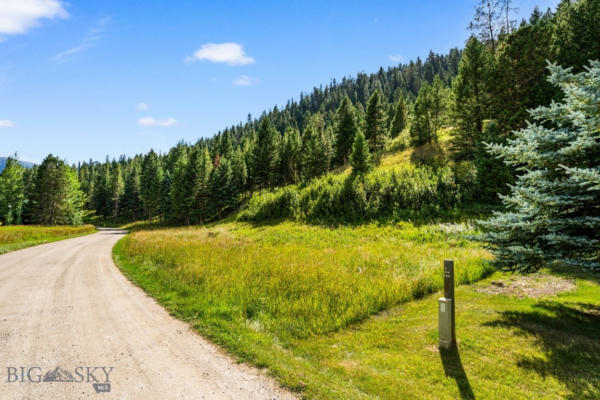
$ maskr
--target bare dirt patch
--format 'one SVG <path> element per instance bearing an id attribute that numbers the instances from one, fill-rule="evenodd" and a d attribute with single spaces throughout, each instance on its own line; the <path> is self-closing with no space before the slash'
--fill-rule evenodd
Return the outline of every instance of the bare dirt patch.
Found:
<path id="1" fill-rule="evenodd" d="M 534 274 L 532 275 L 514 276 L 504 280 L 499 280 L 493 281 L 487 286 L 478 289 L 478 292 L 489 294 L 502 294 L 522 298 L 526 297 L 531 298 L 554 296 L 559 293 L 571 291 L 576 288 L 576 284 L 574 280 L 559 277 L 545 274 Z"/>

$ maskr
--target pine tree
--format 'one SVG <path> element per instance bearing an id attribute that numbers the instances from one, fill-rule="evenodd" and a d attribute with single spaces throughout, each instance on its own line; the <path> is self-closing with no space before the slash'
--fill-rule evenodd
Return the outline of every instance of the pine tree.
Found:
<path id="1" fill-rule="evenodd" d="M 332 152 L 332 148 L 330 138 L 331 132 L 325 129 L 324 120 L 322 114 L 315 114 L 310 117 L 308 125 L 302 137 L 301 160 L 301 171 L 302 179 L 306 181 L 325 174 L 329 169 Z"/>
<path id="2" fill-rule="evenodd" d="M 122 197 L 124 193 L 124 185 L 122 173 L 122 169 L 120 163 L 114 162 L 111 169 L 110 180 L 110 188 L 112 204 L 112 208 L 113 216 L 115 219 L 119 217 L 121 208 Z"/>
<path id="3" fill-rule="evenodd" d="M 410 129 L 410 133 L 413 144 L 420 145 L 431 142 L 432 136 L 432 120 L 430 115 L 432 108 L 432 97 L 431 93 L 432 89 L 428 82 L 424 82 L 419 91 L 414 107 L 414 111 Z"/>
<path id="4" fill-rule="evenodd" d="M 35 223 L 51 225 L 76 224 L 80 224 L 82 220 L 82 210 L 84 199 L 84 195 L 81 191 L 76 172 L 58 158 L 50 154 L 43 161 L 38 168 L 32 193 L 32 221 Z"/>
<path id="5" fill-rule="evenodd" d="M 541 18 L 537 23 L 524 25 L 502 40 L 499 44 L 496 54 L 495 61 L 492 66 L 490 78 L 487 90 L 490 101 L 491 109 L 490 115 L 497 119 L 501 128 L 499 135 L 510 136 L 511 132 L 525 127 L 528 116 L 528 110 L 537 106 L 549 104 L 552 99 L 557 99 L 557 89 L 547 81 L 546 59 L 554 59 L 550 47 L 553 24 L 549 18 Z"/>
<path id="6" fill-rule="evenodd" d="M 98 166 L 95 173 L 93 184 L 92 203 L 97 215 L 102 215 L 103 217 L 107 217 L 111 215 L 112 205 L 111 177 L 110 170 L 110 163 L 107 158 L 105 163 Z"/>
<path id="7" fill-rule="evenodd" d="M 233 153 L 232 157 L 231 166 L 232 172 L 231 185 L 232 195 L 233 199 L 232 204 L 234 208 L 238 207 L 240 203 L 240 196 L 246 191 L 248 175 L 246 166 L 242 152 L 238 150 Z"/>
<path id="8" fill-rule="evenodd" d="M 269 187 L 273 186 L 277 163 L 278 147 L 278 133 L 268 117 L 264 117 L 261 122 L 260 126 L 258 130 L 256 143 L 254 148 L 253 165 L 253 176 L 255 185 L 259 188 Z"/>
<path id="9" fill-rule="evenodd" d="M 339 164 L 345 164 L 348 160 L 354 138 L 358 129 L 356 118 L 356 112 L 350 99 L 346 96 L 341 102 L 336 114 L 335 137 L 336 159 Z"/>
<path id="10" fill-rule="evenodd" d="M 485 46 L 473 36 L 467 42 L 459 67 L 459 72 L 453 83 L 454 100 L 453 105 L 453 115 L 456 121 L 456 129 L 452 144 L 457 159 L 473 159 L 474 154 L 481 139 L 483 120 L 488 118 L 490 100 L 488 87 L 490 76 L 491 59 Z"/>
<path id="11" fill-rule="evenodd" d="M 582 0 L 574 1 L 562 0 L 558 6 L 554 20 L 554 31 L 552 35 L 552 50 L 555 56 L 553 58 L 564 66 L 571 66 L 577 71 L 582 70 L 588 60 L 593 60 L 600 59 L 600 0 Z"/>
<path id="12" fill-rule="evenodd" d="M 21 218 L 25 199 L 24 174 L 25 168 L 20 165 L 15 154 L 15 157 L 8 157 L 5 167 L 0 174 L 0 223 L 9 224 L 17 224 L 21 223 Z"/>
<path id="13" fill-rule="evenodd" d="M 384 151 L 387 137 L 387 118 L 386 111 L 380 91 L 376 90 L 369 99 L 367 106 L 365 121 L 365 136 L 368 142 L 371 153 L 378 154 Z"/>
<path id="14" fill-rule="evenodd" d="M 404 129 L 406 125 L 407 109 L 405 104 L 404 97 L 400 97 L 396 105 L 394 116 L 390 130 L 390 134 L 391 138 L 396 138 Z"/>
<path id="15" fill-rule="evenodd" d="M 442 124 L 447 106 L 449 94 L 438 74 L 433 78 L 433 83 L 431 87 L 429 104 L 430 104 L 429 114 L 431 122 L 431 135 L 429 140 L 437 141 L 437 134 Z"/>
<path id="16" fill-rule="evenodd" d="M 280 157 L 279 158 L 280 163 L 279 174 L 284 184 L 291 184 L 295 183 L 299 180 L 301 156 L 300 152 L 301 150 L 301 141 L 300 134 L 298 130 L 290 127 L 285 131 L 282 144 Z"/>
<path id="17" fill-rule="evenodd" d="M 142 203 L 146 217 L 150 220 L 159 213 L 160 201 L 160 189 L 162 178 L 162 172 L 158 155 L 152 150 L 143 158 L 141 177 L 141 197 Z"/>
<path id="18" fill-rule="evenodd" d="M 23 173 L 24 203 L 23 201 L 21 220 L 21 222 L 27 224 L 32 223 L 33 215 L 33 202 L 35 183 L 37 179 L 37 172 L 39 168 L 36 164 L 32 168 L 26 169 Z"/>
<path id="19" fill-rule="evenodd" d="M 365 173 L 369 171 L 371 167 L 370 160 L 370 156 L 369 149 L 364 136 L 361 131 L 358 131 L 353 142 L 352 151 L 350 155 L 350 162 L 352 169 L 353 174 L 361 174 Z"/>
<path id="20" fill-rule="evenodd" d="M 131 220 L 135 220 L 141 213 L 141 198 L 140 168 L 137 160 L 133 160 L 128 167 L 128 171 L 126 172 L 126 176 L 122 201 L 122 206 L 125 213 Z"/>
<path id="21" fill-rule="evenodd" d="M 162 175 L 162 178 L 160 188 L 160 200 L 159 211 L 161 218 L 164 223 L 171 218 L 172 214 L 171 190 L 172 186 L 172 180 L 171 175 L 167 169 Z"/>
<path id="22" fill-rule="evenodd" d="M 192 215 L 196 221 L 202 223 L 210 217 L 210 187 L 209 182 L 213 168 L 208 149 L 198 149 L 197 156 L 194 157 L 196 161 L 188 163 L 188 182 L 193 182 L 193 186 L 194 190 L 191 194 L 190 202 L 192 210 Z"/>
<path id="23" fill-rule="evenodd" d="M 232 210 L 235 203 L 234 194 L 232 188 L 232 172 L 230 160 L 222 158 L 219 164 L 212 172 L 209 182 L 210 204 L 212 211 L 212 217 L 216 216 L 219 220 L 228 212 Z"/>
<path id="24" fill-rule="evenodd" d="M 476 198 L 479 202 L 494 204 L 500 201 L 499 195 L 505 195 L 511 183 L 513 182 L 513 176 L 511 168 L 501 160 L 495 157 L 491 157 L 487 149 L 487 144 L 506 144 L 506 138 L 500 136 L 499 123 L 495 120 L 483 120 L 483 132 L 481 138 L 481 142 L 478 143 L 475 151 L 474 162 L 476 170 L 476 187 L 470 189 L 476 191 Z"/>
<path id="25" fill-rule="evenodd" d="M 226 131 L 222 136 L 219 152 L 220 156 L 223 157 L 230 159 L 233 154 L 234 148 L 233 150 L 233 145 L 231 135 L 229 131 Z"/>
<path id="26" fill-rule="evenodd" d="M 508 141 L 507 145 L 490 145 L 490 152 L 499 156 L 522 172 L 509 195 L 502 198 L 507 210 L 495 213 L 494 218 L 480 223 L 486 232 L 482 238 L 496 256 L 496 263 L 501 267 L 529 270 L 555 262 L 600 270 L 600 188 L 582 180 L 586 176 L 594 178 L 600 167 L 600 142 L 597 137 L 600 130 L 600 61 L 593 61 L 585 72 L 575 74 L 556 65 L 548 66 L 551 73 L 549 80 L 560 87 L 564 95 L 562 102 L 536 108 L 530 112 L 534 123 L 516 133 L 515 138 Z"/>

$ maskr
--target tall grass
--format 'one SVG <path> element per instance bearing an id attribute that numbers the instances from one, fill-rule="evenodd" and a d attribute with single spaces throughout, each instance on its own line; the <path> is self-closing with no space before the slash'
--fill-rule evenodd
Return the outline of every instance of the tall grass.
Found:
<path id="1" fill-rule="evenodd" d="M 332 228 L 304 225 L 288 222 L 279 225 L 257 228 L 247 224 L 233 223 L 210 228 L 185 228 L 134 232 L 120 242 L 118 250 L 133 276 L 142 276 L 162 288 L 161 293 L 181 293 L 188 303 L 187 315 L 217 326 L 227 321 L 242 325 L 251 323 L 255 328 L 268 331 L 279 339 L 306 337 L 338 330 L 396 304 L 433 292 L 442 286 L 442 260 L 447 257 L 456 259 L 458 283 L 473 282 L 486 272 L 485 251 L 462 239 L 464 225 L 441 225 L 417 227 L 407 223 L 394 227 L 367 226 Z"/>
<path id="2" fill-rule="evenodd" d="M 26 247 L 49 242 L 87 234 L 96 231 L 93 225 L 72 226 L 45 226 L 23 225 L 0 226 L 0 254 Z"/>

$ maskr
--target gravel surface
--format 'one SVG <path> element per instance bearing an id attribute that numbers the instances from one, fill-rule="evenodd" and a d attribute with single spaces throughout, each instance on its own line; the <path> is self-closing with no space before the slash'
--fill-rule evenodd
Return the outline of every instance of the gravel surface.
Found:
<path id="1" fill-rule="evenodd" d="M 42 245 L 0 255 L 0 399 L 202 399 L 296 399 L 293 395 L 279 387 L 275 381 L 258 370 L 236 362 L 213 345 L 194 333 L 187 324 L 173 318 L 151 298 L 125 278 L 112 262 L 111 248 L 126 232 L 115 229 L 104 229 L 96 234 Z"/>

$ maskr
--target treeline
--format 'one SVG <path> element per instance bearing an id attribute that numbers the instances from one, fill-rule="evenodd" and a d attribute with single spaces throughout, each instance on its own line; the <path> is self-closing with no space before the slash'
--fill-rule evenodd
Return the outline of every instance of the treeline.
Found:
<path id="1" fill-rule="evenodd" d="M 0 224 L 22 224 L 64 225 L 68 224 L 77 225 L 82 223 L 85 195 L 80 189 L 80 184 L 75 169 L 65 164 L 65 162 L 50 154 L 44 160 L 39 166 L 35 165 L 31 168 L 26 168 L 19 164 L 16 155 L 7 159 L 5 168 L 0 175 Z"/>
<path id="2" fill-rule="evenodd" d="M 561 1 L 555 12 L 535 10 L 529 19 L 517 23 L 511 19 L 512 7 L 509 0 L 496 2 L 481 1 L 470 28 L 474 31 L 463 50 L 453 49 L 446 55 L 431 53 L 423 63 L 420 59 L 369 75 L 363 73 L 315 89 L 309 94 L 301 94 L 299 100 L 291 100 L 281 109 L 276 107 L 257 118 L 229 127 L 210 138 L 204 138 L 193 144 L 180 143 L 165 154 L 150 153 L 101 162 L 88 161 L 75 166 L 86 206 L 105 218 L 122 219 L 159 218 L 163 221 L 178 224 L 199 223 L 220 218 L 246 204 L 253 192 L 292 184 L 304 185 L 334 169 L 351 163 L 355 176 L 367 173 L 391 144 L 394 149 L 426 143 L 436 145 L 440 128 L 447 127 L 453 134 L 451 171 L 452 179 L 470 189 L 461 194 L 460 202 L 498 202 L 498 193 L 505 193 L 518 174 L 518 170 L 488 155 L 486 143 L 505 144 L 512 138 L 516 130 L 526 126 L 527 110 L 562 97 L 556 87 L 545 80 L 547 60 L 580 71 L 588 59 L 600 59 L 600 0 Z M 431 164 L 432 173 L 449 166 Z M 25 203 L 32 204 L 36 202 L 25 194 Z"/>
<path id="3" fill-rule="evenodd" d="M 517 23 L 511 19 L 512 10 L 511 1 L 491 3 L 484 1 L 478 6 L 471 28 L 474 33 L 463 50 L 453 49 L 446 55 L 430 53 L 425 62 L 415 61 L 369 75 L 360 74 L 301 95 L 298 101 L 290 100 L 283 109 L 275 107 L 258 118 L 228 128 L 209 139 L 201 139 L 192 146 L 181 142 L 166 154 L 159 155 L 152 151 L 143 156 L 100 163 L 88 162 L 78 166 L 79 177 L 89 206 L 105 217 L 134 219 L 158 217 L 167 222 L 182 224 L 198 223 L 220 218 L 244 205 L 254 191 L 293 184 L 306 184 L 334 169 L 350 163 L 358 174 L 369 171 L 392 141 L 397 148 L 426 143 L 436 144 L 441 126 L 452 129 L 452 177 L 455 182 L 464 182 L 460 201 L 499 202 L 498 193 L 504 193 L 517 174 L 515 169 L 488 155 L 485 143 L 501 144 L 512 138 L 514 131 L 526 126 L 527 110 L 560 98 L 559 90 L 546 80 L 548 60 L 581 71 L 586 60 L 600 58 L 600 23 L 599 0 L 565 1 L 560 3 L 555 12 L 535 9 L 529 19 Z M 445 166 L 430 165 L 434 169 Z"/>

